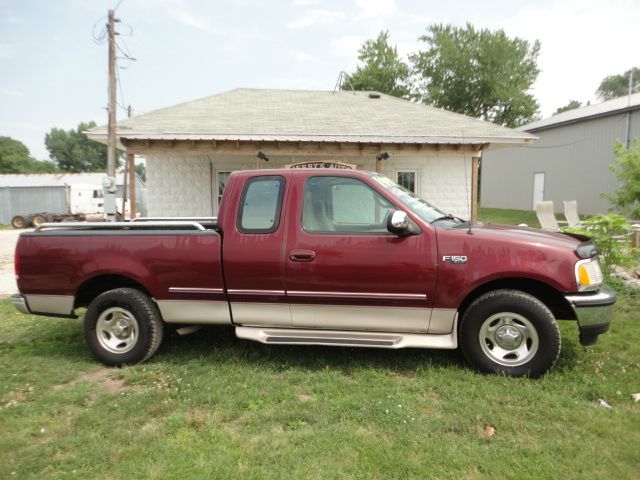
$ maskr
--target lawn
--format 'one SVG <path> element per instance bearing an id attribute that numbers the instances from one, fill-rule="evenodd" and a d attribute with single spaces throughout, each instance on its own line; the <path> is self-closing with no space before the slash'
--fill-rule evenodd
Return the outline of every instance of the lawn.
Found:
<path id="1" fill-rule="evenodd" d="M 6 300 L 0 300 L 0 478 L 223 478 L 381 478 L 519 479 L 526 478 L 637 478 L 640 470 L 640 405 L 630 395 L 640 391 L 640 348 L 637 313 L 640 300 L 626 297 L 619 301 L 612 330 L 590 349 L 578 345 L 576 324 L 562 321 L 563 347 L 558 366 L 541 380 L 530 380 L 481 375 L 471 370 L 457 352 L 273 346 L 238 340 L 230 329 L 208 328 L 189 336 L 170 335 L 150 363 L 122 369 L 106 369 L 93 361 L 83 343 L 81 321 L 19 315 Z M 613 408 L 598 407 L 599 398 Z"/>
<path id="2" fill-rule="evenodd" d="M 529 227 L 540 228 L 540 224 L 534 211 L 515 210 L 509 209 L 485 208 L 478 208 L 478 220 L 484 222 L 501 223 L 514 225 L 518 225 L 523 223 L 528 225 Z M 556 213 L 556 217 L 560 220 L 564 220 L 564 216 Z"/>

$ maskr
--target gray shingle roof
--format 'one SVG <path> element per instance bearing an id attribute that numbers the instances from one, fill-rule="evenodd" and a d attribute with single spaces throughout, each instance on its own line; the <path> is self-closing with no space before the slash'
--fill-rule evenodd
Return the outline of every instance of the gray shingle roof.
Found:
<path id="1" fill-rule="evenodd" d="M 617 112 L 633 109 L 640 109 L 640 93 L 636 93 L 629 96 L 619 97 L 614 99 L 596 104 L 585 106 L 571 110 L 543 119 L 525 125 L 518 128 L 518 130 L 530 132 L 560 125 L 613 114 Z"/>
<path id="2" fill-rule="evenodd" d="M 309 141 L 397 143 L 522 143 L 536 138 L 528 133 L 503 127 L 463 115 L 382 94 L 377 98 L 369 98 L 369 92 L 238 89 L 157 110 L 121 121 L 118 125 L 118 137 L 132 139 L 285 141 Z M 102 126 L 88 131 L 89 137 L 99 141 L 105 141 L 106 127 Z"/>

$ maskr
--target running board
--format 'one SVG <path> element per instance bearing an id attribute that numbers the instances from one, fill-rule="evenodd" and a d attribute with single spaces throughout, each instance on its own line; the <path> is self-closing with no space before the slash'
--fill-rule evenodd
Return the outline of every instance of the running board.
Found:
<path id="1" fill-rule="evenodd" d="M 236 334 L 238 338 L 251 340 L 266 344 L 324 345 L 331 346 L 366 347 L 395 349 L 406 348 L 457 349 L 457 336 L 455 331 L 449 334 L 417 334 L 324 330 L 287 329 L 252 327 L 236 327 Z"/>

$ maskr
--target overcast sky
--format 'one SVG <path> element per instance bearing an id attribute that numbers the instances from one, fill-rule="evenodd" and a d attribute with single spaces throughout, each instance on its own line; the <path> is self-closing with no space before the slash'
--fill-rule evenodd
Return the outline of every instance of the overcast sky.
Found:
<path id="1" fill-rule="evenodd" d="M 595 101 L 594 92 L 602 78 L 640 65 L 638 34 L 640 23 L 640 0 L 491 0 L 487 1 L 365 0 L 324 1 L 320 0 L 123 0 L 117 11 L 121 39 L 137 62 L 120 61 L 123 101 L 140 113 L 240 87 L 332 90 L 341 69 L 351 73 L 357 65 L 357 51 L 361 43 L 386 28 L 403 55 L 421 48 L 417 38 L 430 23 L 473 24 L 478 27 L 502 28 L 511 36 L 541 41 L 540 74 L 533 91 L 541 106 L 543 117 L 570 100 Z M 100 34 L 108 8 L 116 7 L 119 0 L 0 0 L 0 133 L 23 141 L 37 159 L 47 158 L 43 135 L 52 127 L 73 128 L 81 121 L 106 122 L 107 80 L 107 46 L 94 43 L 92 31 Z M 125 116 L 124 110 L 118 110 L 119 119 Z"/>

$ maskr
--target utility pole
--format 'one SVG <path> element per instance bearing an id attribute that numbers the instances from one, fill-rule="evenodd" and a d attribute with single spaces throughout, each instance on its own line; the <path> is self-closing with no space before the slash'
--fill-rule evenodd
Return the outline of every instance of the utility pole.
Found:
<path id="1" fill-rule="evenodd" d="M 633 76 L 634 70 L 632 67 L 629 74 L 628 99 L 628 104 L 629 110 L 627 111 L 626 124 L 626 136 L 625 145 L 626 149 L 630 149 L 631 133 L 631 108 L 630 110 L 631 102 L 631 97 L 633 89 Z"/>
<path id="2" fill-rule="evenodd" d="M 108 72 L 109 76 L 108 115 L 108 139 L 107 176 L 103 182 L 104 202 L 104 212 L 108 221 L 116 221 L 116 209 L 115 194 L 117 190 L 115 175 L 116 173 L 116 108 L 117 104 L 116 93 L 116 67 L 115 24 L 118 20 L 115 19 L 115 10 L 109 10 L 108 15 Z"/>
<path id="3" fill-rule="evenodd" d="M 132 220 L 136 218 L 137 211 L 136 210 L 136 178 L 135 161 L 134 154 L 127 153 L 127 165 L 129 180 L 129 190 L 130 212 L 130 219 Z M 132 115 L 132 108 L 129 104 L 127 111 L 129 119 Z"/>

